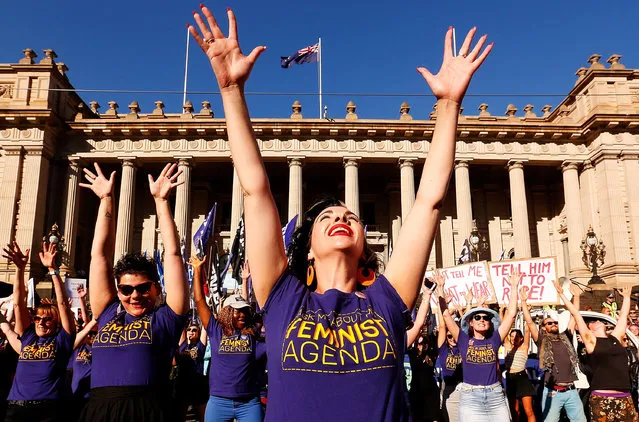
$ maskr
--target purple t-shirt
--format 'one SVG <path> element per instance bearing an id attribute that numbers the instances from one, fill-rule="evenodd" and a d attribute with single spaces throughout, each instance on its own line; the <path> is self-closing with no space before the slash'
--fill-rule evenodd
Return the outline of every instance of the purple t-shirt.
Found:
<path id="1" fill-rule="evenodd" d="M 194 345 L 189 345 L 188 341 L 186 341 L 180 345 L 176 359 L 180 372 L 180 376 L 191 376 L 196 374 L 203 375 L 204 367 L 204 355 L 207 347 L 198 340 Z"/>
<path id="2" fill-rule="evenodd" d="M 264 305 L 264 322 L 268 336 L 267 346 L 268 392 L 269 400 L 266 415 L 268 421 L 338 421 L 369 420 L 390 422 L 407 421 L 409 416 L 405 395 L 404 360 L 407 327 L 410 323 L 410 313 L 402 300 L 386 278 L 381 276 L 363 292 L 347 293 L 332 289 L 322 294 L 311 292 L 294 276 L 286 271 L 277 282 Z"/>
<path id="3" fill-rule="evenodd" d="M 94 340 L 92 350 L 92 365 L 91 388 L 114 386 L 149 386 L 168 383 L 173 354 L 188 317 L 176 314 L 168 305 L 164 305 L 140 317 L 133 317 L 121 308 L 120 303 L 116 300 L 109 305 L 97 319 L 98 325 L 98 332 Z"/>
<path id="4" fill-rule="evenodd" d="M 458 346 L 451 347 L 445 342 L 438 350 L 437 366 L 441 368 L 441 374 L 448 386 L 455 384 L 461 381 L 460 377 L 462 360 Z"/>
<path id="5" fill-rule="evenodd" d="M 258 396 L 260 391 L 260 381 L 264 367 L 259 361 L 265 357 L 265 346 L 263 342 L 258 341 L 252 336 L 236 332 L 230 336 L 224 335 L 222 328 L 216 319 L 211 316 L 207 329 L 211 350 L 209 374 L 209 394 L 215 396 L 229 398 L 242 398 Z"/>
<path id="6" fill-rule="evenodd" d="M 83 398 L 88 398 L 90 390 L 91 365 L 92 361 L 92 345 L 82 344 L 74 351 L 71 358 L 72 364 L 72 377 L 71 388 L 74 397 Z"/>
<path id="7" fill-rule="evenodd" d="M 63 397 L 63 379 L 68 361 L 73 349 L 74 337 L 61 328 L 55 336 L 47 337 L 38 337 L 35 332 L 35 327 L 31 324 L 20 337 L 21 343 L 21 354 L 20 352 L 13 385 L 8 396 L 8 400 L 55 400 Z"/>
<path id="8" fill-rule="evenodd" d="M 500 382 L 498 371 L 498 350 L 502 343 L 499 333 L 496 329 L 490 338 L 479 340 L 481 339 L 471 338 L 462 330 L 460 330 L 458 340 L 458 346 L 462 356 L 463 370 L 463 380 L 466 384 L 488 386 Z"/>

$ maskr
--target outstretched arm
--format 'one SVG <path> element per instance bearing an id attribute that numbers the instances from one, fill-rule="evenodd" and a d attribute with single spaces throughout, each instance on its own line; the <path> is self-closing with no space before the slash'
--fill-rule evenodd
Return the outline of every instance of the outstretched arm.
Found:
<path id="1" fill-rule="evenodd" d="M 581 309 L 580 300 L 581 295 L 583 292 L 581 288 L 575 284 L 571 284 L 570 289 L 571 294 L 572 292 L 572 302 L 578 311 Z M 576 319 L 571 315 L 568 324 L 567 328 L 570 333 L 574 333 L 576 325 Z"/>
<path id="2" fill-rule="evenodd" d="M 522 310 L 526 324 L 528 328 L 528 331 L 532 337 L 533 341 L 537 342 L 539 337 L 539 330 L 537 326 L 533 320 L 528 307 L 527 302 L 528 296 L 526 290 L 522 288 L 520 290 L 521 304 Z"/>
<path id="3" fill-rule="evenodd" d="M 74 350 L 78 348 L 83 343 L 89 332 L 96 329 L 97 327 L 97 320 L 94 319 L 85 324 L 85 326 L 81 331 L 77 333 L 76 338 L 74 342 Z"/>
<path id="4" fill-rule="evenodd" d="M 211 317 L 211 311 L 206 302 L 206 299 L 204 295 L 202 281 L 203 275 L 202 275 L 204 266 L 203 265 L 206 261 L 206 256 L 201 260 L 196 256 L 192 256 L 189 262 L 193 269 L 193 282 L 192 286 L 193 290 L 194 300 L 198 313 L 203 325 L 203 331 L 206 331 Z"/>
<path id="5" fill-rule="evenodd" d="M 89 321 L 88 315 L 86 307 L 85 299 L 87 292 L 85 288 L 81 286 L 79 286 L 77 291 L 80 299 L 80 313 L 85 326 Z"/>
<path id="6" fill-rule="evenodd" d="M 90 272 L 89 282 L 90 286 L 89 298 L 94 318 L 98 318 L 105 308 L 117 296 L 116 287 L 114 283 L 112 266 L 114 257 L 115 239 L 114 206 L 113 191 L 115 171 L 111 173 L 109 180 L 104 176 L 98 164 L 94 162 L 95 173 L 85 168 L 84 171 L 87 182 L 78 184 L 93 191 L 100 201 L 94 232 L 93 242 L 91 251 Z"/>
<path id="7" fill-rule="evenodd" d="M 612 331 L 612 335 L 619 339 L 625 334 L 627 326 L 628 315 L 630 310 L 631 305 L 631 301 L 632 285 L 625 285 L 621 290 L 621 292 L 623 299 L 622 305 L 617 323 L 614 330 Z"/>
<path id="8" fill-rule="evenodd" d="M 24 331 L 30 324 L 30 318 L 27 306 L 27 293 L 25 283 L 25 268 L 28 262 L 30 251 L 28 248 L 23 255 L 23 253 L 15 241 L 3 248 L 3 257 L 16 266 L 16 272 L 13 285 L 13 293 L 15 320 L 15 331 L 18 335 L 22 335 Z"/>
<path id="9" fill-rule="evenodd" d="M 417 313 L 416 318 L 414 322 L 413 327 L 407 331 L 407 345 L 409 346 L 414 343 L 416 339 L 417 339 L 426 319 L 430 306 L 431 291 L 429 289 L 425 289 L 422 297 L 422 301 Z"/>
<path id="10" fill-rule="evenodd" d="M 257 47 L 247 56 L 243 55 L 239 46 L 236 19 L 232 10 L 228 9 L 229 35 L 225 37 L 208 8 L 202 7 L 202 13 L 207 18 L 208 26 L 204 22 L 199 14 L 195 12 L 194 17 L 202 35 L 192 26 L 189 26 L 190 33 L 206 54 L 209 59 L 221 91 L 231 152 L 236 170 L 244 193 L 244 218 L 246 230 L 246 252 L 252 268 L 253 287 L 258 304 L 263 307 L 276 282 L 287 267 L 287 259 L 282 239 L 279 215 L 270 188 L 269 182 L 251 124 L 244 94 L 244 86 L 257 59 L 266 47 Z"/>
<path id="11" fill-rule="evenodd" d="M 156 181 L 149 173 L 148 178 L 150 191 L 155 201 L 157 215 L 164 248 L 164 274 L 167 305 L 178 315 L 184 315 L 189 309 L 189 292 L 187 278 L 180 247 L 177 229 L 170 210 L 168 197 L 172 189 L 185 182 L 176 180 L 183 172 L 174 173 L 178 165 L 174 163 L 166 165 Z"/>
<path id="12" fill-rule="evenodd" d="M 434 309 L 436 309 L 438 325 L 438 329 L 437 344 L 438 348 L 440 347 L 446 342 L 447 332 L 446 326 L 442 312 L 439 306 L 438 306 Z"/>
<path id="13" fill-rule="evenodd" d="M 14 330 L 11 325 L 7 320 L 5 316 L 0 312 L 0 331 L 2 331 L 6 337 L 9 343 L 13 349 L 16 353 L 20 354 L 21 350 L 21 342 L 18 337 L 18 334 Z"/>
<path id="14" fill-rule="evenodd" d="M 437 285 L 438 304 L 441 312 L 442 318 L 443 323 L 456 341 L 457 341 L 459 336 L 460 328 L 454 320 L 448 308 L 448 304 L 450 301 L 450 297 L 446 296 L 444 289 L 444 279 L 438 270 L 434 270 L 433 277 Z"/>
<path id="15" fill-rule="evenodd" d="M 521 279 L 521 275 L 517 270 L 509 276 L 510 290 L 510 296 L 508 305 L 501 323 L 498 329 L 502 342 L 508 334 L 513 324 L 517 314 L 519 284 Z"/>
<path id="16" fill-rule="evenodd" d="M 592 331 L 588 327 L 580 313 L 578 308 L 575 307 L 565 295 L 562 286 L 555 280 L 553 280 L 553 284 L 558 293 L 560 298 L 565 306 L 574 318 L 579 332 L 586 347 L 587 353 L 592 353 L 596 344 L 596 337 Z"/>
<path id="17" fill-rule="evenodd" d="M 248 280 L 249 282 L 250 272 L 250 268 L 248 262 L 249 261 L 245 261 L 242 268 L 241 275 L 242 282 L 241 289 L 241 295 L 245 300 L 249 301 Z"/>
<path id="18" fill-rule="evenodd" d="M 424 166 L 414 205 L 402 225 L 396 247 L 385 272 L 386 277 L 394 287 L 408 308 L 412 308 L 426 267 L 435 235 L 440 211 L 447 191 L 454 160 L 457 122 L 461 103 L 473 75 L 488 55 L 492 47 L 492 43 L 481 52 L 487 36 L 481 37 L 475 47 L 471 50 L 471 43 L 476 30 L 474 28 L 468 33 L 458 56 L 453 57 L 452 48 L 452 28 L 448 29 L 445 37 L 443 62 L 438 74 L 434 75 L 424 68 L 417 68 L 430 87 L 437 99 L 437 117 L 433 137 Z"/>
<path id="19" fill-rule="evenodd" d="M 57 255 L 56 244 L 43 242 L 42 247 L 42 251 L 39 253 L 39 257 L 42 264 L 48 271 L 51 276 L 56 297 L 57 305 L 60 316 L 62 328 L 70 335 L 75 336 L 76 332 L 75 319 L 70 307 L 68 299 L 66 295 L 66 289 L 60 276 L 55 259 Z"/>

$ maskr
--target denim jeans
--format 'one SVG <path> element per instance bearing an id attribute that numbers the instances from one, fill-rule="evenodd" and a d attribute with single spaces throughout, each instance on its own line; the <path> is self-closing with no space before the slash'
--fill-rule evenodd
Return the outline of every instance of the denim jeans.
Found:
<path id="1" fill-rule="evenodd" d="M 478 386 L 462 383 L 456 388 L 460 392 L 459 415 L 459 422 L 508 422 L 512 419 L 502 385 L 498 383 L 488 386 Z"/>
<path id="2" fill-rule="evenodd" d="M 206 407 L 205 418 L 205 422 L 230 422 L 235 420 L 238 422 L 262 422 L 264 418 L 263 409 L 259 397 L 247 399 L 232 399 L 215 396 L 210 396 L 209 400 Z"/>
<path id="3" fill-rule="evenodd" d="M 586 422 L 586 418 L 584 410 L 583 404 L 576 389 L 560 392 L 554 391 L 544 387 L 541 403 L 542 411 L 542 419 L 546 422 L 559 422 L 561 409 L 564 408 L 567 416 L 571 422 Z"/>

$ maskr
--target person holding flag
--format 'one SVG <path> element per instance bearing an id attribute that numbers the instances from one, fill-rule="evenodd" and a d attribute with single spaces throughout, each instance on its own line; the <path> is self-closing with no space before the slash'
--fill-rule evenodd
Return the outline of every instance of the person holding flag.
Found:
<path id="1" fill-rule="evenodd" d="M 486 35 L 471 49 L 475 28 L 469 32 L 456 58 L 452 53 L 452 27 L 446 33 L 444 57 L 439 73 L 434 75 L 424 68 L 418 68 L 437 98 L 438 115 L 431 145 L 414 205 L 404 222 L 392 256 L 383 274 L 377 274 L 378 264 L 376 256 L 366 245 L 364 227 L 359 218 L 338 201 L 324 201 L 312 207 L 302 218 L 287 255 L 284 251 L 280 221 L 258 145 L 253 132 L 244 94 L 244 86 L 257 59 L 267 49 L 260 45 L 245 57 L 240 50 L 235 14 L 228 8 L 229 36 L 225 37 L 209 9 L 202 5 L 202 12 L 208 25 L 199 13 L 193 14 L 200 32 L 191 26 L 189 31 L 210 60 L 222 97 L 231 152 L 244 193 L 247 257 L 250 263 L 254 295 L 264 314 L 264 324 L 268 334 L 269 400 L 266 419 L 272 421 L 351 421 L 354 417 L 359 420 L 396 422 L 410 420 L 405 400 L 404 358 L 407 327 L 410 323 L 410 309 L 414 306 L 436 232 L 440 212 L 453 168 L 457 124 L 461 103 L 473 75 L 490 52 L 492 44 L 483 49 Z"/>

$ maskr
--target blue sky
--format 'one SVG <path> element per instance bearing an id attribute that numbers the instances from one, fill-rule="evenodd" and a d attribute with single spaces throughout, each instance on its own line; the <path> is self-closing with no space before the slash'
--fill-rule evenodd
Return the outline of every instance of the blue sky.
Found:
<path id="1" fill-rule="evenodd" d="M 394 94 L 430 94 L 430 90 L 414 68 L 422 64 L 435 72 L 441 61 L 444 33 L 450 24 L 457 28 L 458 46 L 469 28 L 477 24 L 479 34 L 488 33 L 496 48 L 472 81 L 468 94 L 566 94 L 574 85 L 576 72 L 593 52 L 601 55 L 604 62 L 613 52 L 623 55 L 622 61 L 628 68 L 639 68 L 639 28 L 635 20 L 639 13 L 639 2 L 632 0 L 617 1 L 565 0 L 551 2 L 441 1 L 325 0 L 321 2 L 271 0 L 267 2 L 251 0 L 227 0 L 227 2 L 206 2 L 226 28 L 226 6 L 232 7 L 237 14 L 241 46 L 246 53 L 257 45 L 267 45 L 268 49 L 259 60 L 247 85 L 247 91 L 291 93 L 279 96 L 267 95 L 248 97 L 252 117 L 287 117 L 293 100 L 300 99 L 305 117 L 318 117 L 318 98 L 293 93 L 317 93 L 317 65 L 309 64 L 281 70 L 279 59 L 315 42 L 319 35 L 323 41 L 323 81 L 325 93 Z M 181 91 L 183 83 L 186 25 L 199 2 L 158 0 L 64 1 L 3 1 L 2 9 L 3 23 L 0 27 L 0 63 L 18 63 L 24 47 L 34 48 L 42 58 L 41 49 L 52 48 L 70 69 L 68 76 L 77 89 Z M 324 96 L 331 117 L 343 118 L 348 100 L 355 101 L 360 118 L 397 118 L 400 102 L 409 101 L 413 118 L 427 118 L 435 99 L 430 95 L 420 97 L 356 96 Z M 117 100 L 123 113 L 131 100 L 139 100 L 143 112 L 151 112 L 157 99 L 165 102 L 167 112 L 181 112 L 182 94 L 80 93 L 85 101 L 98 100 L 106 110 L 108 100 Z M 524 106 L 531 102 L 538 114 L 544 104 L 557 105 L 563 97 L 467 96 L 464 114 L 477 114 L 478 104 L 486 102 L 492 115 L 503 115 L 508 103 L 514 103 L 522 116 Z M 203 53 L 192 42 L 188 90 L 204 92 L 217 91 L 217 85 Z M 218 95 L 188 95 L 198 111 L 202 100 L 209 99 L 217 116 L 223 116 Z"/>

